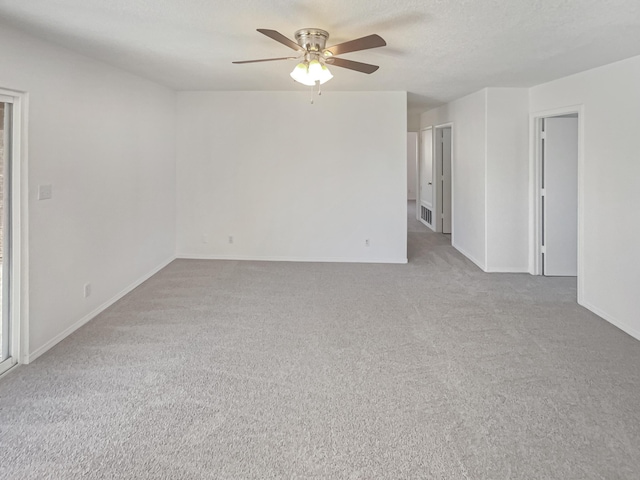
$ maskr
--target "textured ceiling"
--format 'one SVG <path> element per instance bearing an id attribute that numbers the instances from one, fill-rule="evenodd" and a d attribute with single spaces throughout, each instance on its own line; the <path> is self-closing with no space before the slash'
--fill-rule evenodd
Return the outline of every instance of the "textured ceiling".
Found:
<path id="1" fill-rule="evenodd" d="M 318 27 L 329 31 L 333 44 L 373 33 L 381 35 L 387 42 L 388 47 L 348 54 L 344 58 L 380 65 L 379 72 L 369 75 L 333 67 L 334 78 L 323 90 L 405 90 L 409 92 L 409 107 L 412 112 L 422 111 L 488 86 L 530 86 L 618 60 L 640 54 L 640 1 L 636 0 L 336 0 L 309 1 L 277 0 L 0 0 L 0 22 L 180 90 L 293 90 L 307 88 L 293 83 L 288 74 L 293 67 L 293 61 L 232 65 L 231 60 L 286 56 L 293 51 L 256 32 L 256 28 L 274 29 L 292 38 L 295 30 L 305 27 Z"/>

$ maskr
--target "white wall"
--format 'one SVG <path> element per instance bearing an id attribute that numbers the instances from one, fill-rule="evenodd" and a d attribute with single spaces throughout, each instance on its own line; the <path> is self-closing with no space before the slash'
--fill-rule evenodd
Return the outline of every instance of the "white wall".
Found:
<path id="1" fill-rule="evenodd" d="M 640 134 L 640 56 L 534 87 L 530 91 L 530 109 L 534 113 L 575 105 L 583 105 L 584 144 L 582 176 L 583 248 L 582 252 L 583 274 L 581 281 L 584 290 L 580 303 L 640 339 L 640 213 Z"/>
<path id="2" fill-rule="evenodd" d="M 417 176 L 417 167 L 418 145 L 418 132 L 409 132 L 407 135 L 407 200 L 416 200 Z"/>
<path id="3" fill-rule="evenodd" d="M 452 245 L 486 271 L 523 272 L 528 270 L 529 227 L 528 210 L 528 90 L 512 88 L 488 88 L 424 113 L 421 119 L 422 127 L 453 123 L 453 156 L 452 160 L 453 182 L 453 216 Z M 440 207 L 437 203 L 437 193 L 434 188 L 434 209 L 439 211 Z"/>
<path id="4" fill-rule="evenodd" d="M 486 147 L 486 114 L 487 92 L 483 90 L 422 114 L 421 121 L 421 128 L 453 122 L 453 147 L 452 170 L 453 204 L 452 245 L 482 268 L 486 269 L 485 246 L 485 169 Z M 434 201 L 434 210 L 440 208 Z"/>
<path id="5" fill-rule="evenodd" d="M 92 316 L 99 307 L 173 257 L 175 249 L 175 92 L 103 64 L 3 27 L 0 31 L 0 87 L 25 91 L 29 93 L 29 154 L 28 158 L 29 206 L 29 308 L 30 312 L 29 351 L 33 359 Z M 37 185 L 53 184 L 53 199 L 37 201 Z M 94 293 L 86 300 L 82 294 L 85 282 L 92 283 Z"/>
<path id="6" fill-rule="evenodd" d="M 486 263 L 487 271 L 502 272 L 528 272 L 529 230 L 528 206 L 529 198 L 529 152 L 528 148 L 529 134 L 528 126 L 529 120 L 528 89 L 518 88 L 488 88 L 487 96 L 486 217 Z"/>
<path id="7" fill-rule="evenodd" d="M 420 113 L 414 112 L 408 112 L 407 117 L 407 131 L 410 132 L 419 132 L 420 128 Z"/>
<path id="8" fill-rule="evenodd" d="M 309 92 L 300 92 L 183 92 L 178 94 L 178 234 L 177 241 L 178 255 L 183 257 L 378 262 L 406 262 L 406 181 L 406 92 L 333 92 L 317 99 L 314 105 L 309 104 Z M 227 240 L 231 234 L 234 238 L 233 245 Z M 370 247 L 365 247 L 365 239 L 370 239 Z"/>

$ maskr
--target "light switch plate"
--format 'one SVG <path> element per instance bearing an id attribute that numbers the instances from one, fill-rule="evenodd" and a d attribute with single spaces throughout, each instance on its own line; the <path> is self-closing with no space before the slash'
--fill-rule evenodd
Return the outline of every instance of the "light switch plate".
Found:
<path id="1" fill-rule="evenodd" d="M 53 185 L 50 184 L 46 185 L 40 185 L 38 188 L 38 200 L 42 200 L 51 199 L 52 197 L 52 186 Z"/>

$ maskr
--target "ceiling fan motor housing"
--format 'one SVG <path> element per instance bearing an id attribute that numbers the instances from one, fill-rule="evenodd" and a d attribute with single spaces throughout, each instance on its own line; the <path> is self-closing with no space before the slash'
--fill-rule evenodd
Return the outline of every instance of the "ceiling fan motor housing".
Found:
<path id="1" fill-rule="evenodd" d="M 295 39 L 300 46 L 309 52 L 314 53 L 321 53 L 325 49 L 327 40 L 329 37 L 329 33 L 324 30 L 315 28 L 305 28 L 295 32 Z"/>
<path id="2" fill-rule="evenodd" d="M 379 66 L 343 59 L 337 56 L 351 52 L 386 46 L 384 39 L 377 34 L 373 34 L 353 40 L 337 44 L 327 48 L 326 44 L 330 34 L 326 30 L 315 28 L 305 28 L 295 32 L 296 43 L 277 31 L 269 29 L 257 29 L 257 31 L 297 52 L 297 56 L 240 61 L 234 61 L 235 64 L 264 62 L 295 59 L 299 62 L 296 68 L 300 67 L 303 70 L 315 70 L 317 74 L 318 67 L 328 73 L 327 64 L 349 69 L 363 73 L 370 74 L 378 70 Z"/>

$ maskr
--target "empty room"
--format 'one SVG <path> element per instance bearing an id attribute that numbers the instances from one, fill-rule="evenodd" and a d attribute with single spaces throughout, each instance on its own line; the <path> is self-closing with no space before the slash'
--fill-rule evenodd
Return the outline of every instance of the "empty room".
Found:
<path id="1" fill-rule="evenodd" d="M 640 478 L 640 15 L 638 0 L 445 1 L 293 1 L 0 0 L 0 478 L 15 479 L 634 479 Z"/>

